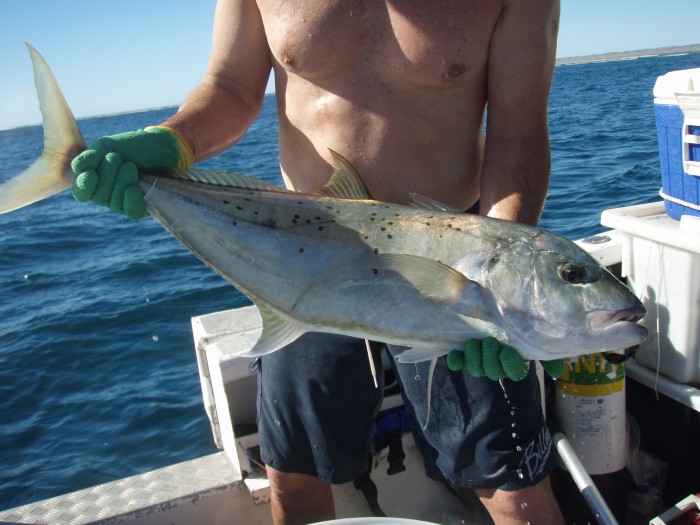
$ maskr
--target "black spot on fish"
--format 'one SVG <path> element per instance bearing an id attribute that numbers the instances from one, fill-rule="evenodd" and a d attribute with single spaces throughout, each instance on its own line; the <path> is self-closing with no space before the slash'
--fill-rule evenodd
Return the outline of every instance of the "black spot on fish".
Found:
<path id="1" fill-rule="evenodd" d="M 364 240 L 368 240 L 369 237 L 368 236 L 364 236 Z"/>
<path id="2" fill-rule="evenodd" d="M 244 198 L 245 201 L 250 202 L 251 202 L 251 199 L 247 198 Z"/>
<path id="3" fill-rule="evenodd" d="M 390 226 L 394 224 L 394 223 L 390 221 L 390 222 L 387 223 L 390 225 Z"/>
<path id="4" fill-rule="evenodd" d="M 431 226 L 431 223 L 429 222 L 424 223 L 427 225 L 425 226 Z"/>
<path id="5" fill-rule="evenodd" d="M 311 222 L 311 220 L 309 219 L 307 219 L 305 220 L 306 224 L 310 224 Z"/>
<path id="6" fill-rule="evenodd" d="M 296 214 L 294 216 L 295 219 L 299 219 L 300 217 L 300 215 Z"/>
<path id="7" fill-rule="evenodd" d="M 242 207 L 240 206 L 236 206 L 237 211 L 238 210 L 242 210 Z"/>
<path id="8" fill-rule="evenodd" d="M 378 255 L 378 248 L 375 248 L 374 250 L 374 254 L 377 255 Z"/>
<path id="9" fill-rule="evenodd" d="M 374 268 L 372 270 L 375 275 L 378 274 L 378 269 Z"/>
<path id="10" fill-rule="evenodd" d="M 452 228 L 452 224 L 447 224 L 448 229 L 449 228 Z"/>
<path id="11" fill-rule="evenodd" d="M 380 231 L 386 231 L 386 228 L 384 227 L 379 228 L 382 230 Z"/>
<path id="12" fill-rule="evenodd" d="M 298 220 L 297 219 L 293 219 L 292 222 L 293 224 L 297 224 L 298 222 Z"/>
<path id="13" fill-rule="evenodd" d="M 394 237 L 390 234 L 388 234 L 387 237 L 388 239 L 392 239 Z"/>
<path id="14" fill-rule="evenodd" d="M 259 214 L 257 210 L 256 212 L 255 210 L 254 215 L 258 215 Z"/>
<path id="15" fill-rule="evenodd" d="M 319 226 L 318 229 L 319 231 L 323 231 L 324 229 L 324 227 L 323 226 Z"/>
<path id="16" fill-rule="evenodd" d="M 234 221 L 231 223 L 235 226 L 237 226 L 237 222 L 235 221 Z"/>
<path id="17" fill-rule="evenodd" d="M 304 248 L 302 247 L 300 248 L 299 249 L 299 253 L 304 253 Z"/>
<path id="18" fill-rule="evenodd" d="M 320 221 L 321 219 L 322 218 L 317 216 L 316 215 L 315 220 Z"/>
<path id="19" fill-rule="evenodd" d="M 223 202 L 226 206 L 227 205 L 231 203 L 227 200 L 223 200 Z"/>

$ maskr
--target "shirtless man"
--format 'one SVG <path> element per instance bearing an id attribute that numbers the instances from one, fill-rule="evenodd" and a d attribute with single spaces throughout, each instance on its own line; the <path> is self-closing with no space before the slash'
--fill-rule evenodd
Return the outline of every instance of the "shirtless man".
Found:
<path id="1" fill-rule="evenodd" d="M 274 69 L 279 117 L 281 170 L 287 187 L 306 192 L 321 187 L 331 174 L 330 147 L 349 159 L 361 175 L 374 199 L 405 203 L 412 191 L 465 211 L 477 203 L 479 214 L 533 224 L 539 219 L 548 186 L 550 158 L 546 111 L 554 63 L 559 11 L 559 0 L 372 0 L 332 0 L 321 2 L 298 0 L 219 0 L 216 11 L 211 57 L 206 77 L 173 117 L 162 124 L 178 132 L 198 161 L 217 154 L 240 140 L 259 113 L 270 71 Z M 547 459 L 529 479 L 522 480 L 522 457 L 491 461 L 499 442 L 492 427 L 482 431 L 469 418 L 477 409 L 467 406 L 461 422 L 433 421 L 435 435 L 449 435 L 449 425 L 462 425 L 457 433 L 476 434 L 471 440 L 449 451 L 434 443 L 438 463 L 464 463 L 443 475 L 451 482 L 474 489 L 496 523 L 562 523 L 562 519 L 546 478 L 552 463 L 551 441 L 543 426 L 535 380 L 521 381 L 518 405 L 530 411 L 524 415 L 539 422 L 528 431 L 533 442 L 548 444 L 538 454 Z M 301 446 L 275 443 L 285 440 L 261 424 L 261 441 L 272 489 L 272 506 L 275 523 L 304 523 L 335 517 L 329 482 L 349 481 L 318 466 L 313 470 L 286 462 L 279 454 L 295 455 Z M 296 396 L 306 383 L 278 386 L 302 351 L 298 348 L 263 357 L 261 386 L 264 398 L 273 387 L 283 389 L 277 398 L 292 399 L 286 412 L 295 412 Z M 480 377 L 486 391 L 478 396 L 497 412 L 505 411 L 500 384 Z M 319 426 L 337 410 L 342 412 L 341 397 L 329 397 L 326 405 L 333 403 L 330 416 L 317 416 Z M 362 417 L 370 421 L 374 414 L 373 399 L 363 399 Z M 370 379 L 364 388 L 352 382 L 348 389 L 373 391 Z M 122 161 L 140 162 L 122 151 Z M 360 440 L 361 459 L 369 438 Z M 466 392 L 476 392 L 467 376 Z M 307 373 L 327 364 L 301 368 Z M 349 350 L 365 361 L 364 351 Z M 302 419 L 289 424 L 307 426 Z M 349 402 L 358 404 L 354 391 Z M 370 422 L 361 431 L 372 432 Z M 501 431 L 511 433 L 503 421 Z"/>

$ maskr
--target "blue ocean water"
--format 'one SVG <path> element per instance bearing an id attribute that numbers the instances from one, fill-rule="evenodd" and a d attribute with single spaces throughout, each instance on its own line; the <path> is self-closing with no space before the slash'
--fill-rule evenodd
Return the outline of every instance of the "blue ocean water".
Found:
<path id="1" fill-rule="evenodd" d="M 200 263 L 152 219 L 133 223 L 93 206 L 76 204 L 69 192 L 0 218 L 0 439 L 0 510 L 197 457 L 216 451 L 202 402 L 190 324 L 191 316 L 248 304 L 245 298 Z M 656 77 L 668 71 L 700 66 L 700 54 L 557 66 L 549 108 L 553 163 L 551 186 L 541 225 L 573 239 L 602 231 L 599 221 L 601 210 L 657 200 L 660 181 L 652 92 Z M 227 152 L 201 166 L 245 173 L 279 185 L 275 99 L 268 95 L 261 115 L 242 142 Z M 42 128 L 28 127 L 0 132 L 0 181 L 19 173 L 42 152 Z M 164 109 L 81 120 L 80 125 L 88 143 L 102 135 L 139 128 L 165 119 L 175 108 Z"/>

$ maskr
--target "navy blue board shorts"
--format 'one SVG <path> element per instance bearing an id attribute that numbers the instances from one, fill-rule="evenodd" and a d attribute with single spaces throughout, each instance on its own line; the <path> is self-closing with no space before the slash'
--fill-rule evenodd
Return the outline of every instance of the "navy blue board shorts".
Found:
<path id="1" fill-rule="evenodd" d="M 374 386 L 364 340 L 327 334 L 309 333 L 288 346 L 261 359 L 258 380 L 259 436 L 262 462 L 280 471 L 312 475 L 330 483 L 343 483 L 355 480 L 366 471 L 375 426 L 374 420 L 380 408 L 383 394 L 383 368 L 380 353 L 382 345 L 374 345 L 374 359 L 380 388 Z M 401 388 L 415 441 L 424 459 L 426 471 L 431 478 L 470 488 L 514 490 L 534 485 L 549 475 L 556 462 L 551 439 L 542 414 L 538 382 L 533 365 L 525 379 L 518 382 L 507 379 L 497 381 L 469 376 L 466 372 L 451 372 L 446 365 L 446 358 L 438 359 L 433 379 L 428 424 L 426 429 L 429 362 L 410 364 L 393 363 Z M 390 357 L 401 351 L 400 347 L 388 347 Z"/>

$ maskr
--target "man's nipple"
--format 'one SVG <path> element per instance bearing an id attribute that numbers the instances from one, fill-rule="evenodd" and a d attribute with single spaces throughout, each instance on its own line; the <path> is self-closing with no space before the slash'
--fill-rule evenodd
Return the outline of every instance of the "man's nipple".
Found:
<path id="1" fill-rule="evenodd" d="M 458 80 L 464 75 L 466 71 L 466 67 L 464 63 L 454 61 L 447 64 L 445 69 L 441 76 L 442 80 L 445 82 L 453 82 Z"/>

